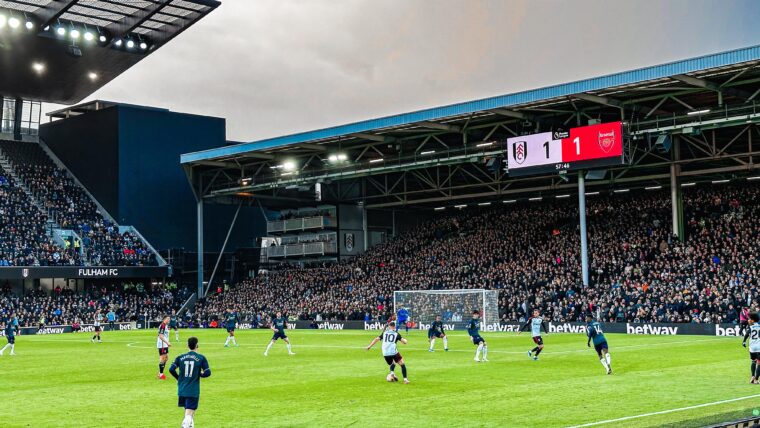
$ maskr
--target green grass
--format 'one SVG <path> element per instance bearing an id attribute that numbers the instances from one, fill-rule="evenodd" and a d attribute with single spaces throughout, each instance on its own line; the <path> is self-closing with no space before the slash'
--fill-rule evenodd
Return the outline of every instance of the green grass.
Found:
<path id="1" fill-rule="evenodd" d="M 239 348 L 223 348 L 224 330 L 184 331 L 180 334 L 183 342 L 191 334 L 200 337 L 201 351 L 210 361 L 212 376 L 202 381 L 201 403 L 196 418 L 196 427 L 232 427 L 289 426 L 312 427 L 385 427 L 399 425 L 412 427 L 529 426 L 570 426 L 644 414 L 760 394 L 760 386 L 749 385 L 749 358 L 739 339 L 692 336 L 669 337 L 608 335 L 615 373 L 608 377 L 582 335 L 560 334 L 545 336 L 546 349 L 537 363 L 524 355 L 533 345 L 528 334 L 483 333 L 490 345 L 489 363 L 474 363 L 474 348 L 463 333 L 450 333 L 450 352 L 444 353 L 438 340 L 436 353 L 428 353 L 425 332 L 411 332 L 408 345 L 399 345 L 409 368 L 410 385 L 385 382 L 387 370 L 378 347 L 368 352 L 363 349 L 373 337 L 373 331 L 330 332 L 294 330 L 289 333 L 297 356 L 288 356 L 283 342 L 277 343 L 266 359 L 262 354 L 271 334 L 266 331 L 238 331 Z M 176 384 L 171 377 L 166 381 L 158 381 L 154 330 L 149 331 L 104 333 L 104 344 L 91 344 L 88 333 L 17 337 L 17 357 L 0 357 L 0 394 L 3 398 L 2 427 L 179 427 L 183 411 L 176 407 Z M 760 396 L 739 401 L 600 425 L 604 427 L 697 426 L 751 416 L 754 409 L 760 409 Z M 174 343 L 169 360 L 185 350 L 181 343 Z"/>

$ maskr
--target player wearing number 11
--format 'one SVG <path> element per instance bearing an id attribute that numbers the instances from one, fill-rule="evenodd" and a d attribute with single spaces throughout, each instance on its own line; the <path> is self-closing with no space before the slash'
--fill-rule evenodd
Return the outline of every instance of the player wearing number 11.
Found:
<path id="1" fill-rule="evenodd" d="M 210 377 L 211 373 L 207 359 L 202 355 L 197 353 L 198 341 L 197 337 L 189 337 L 188 342 L 189 352 L 181 355 L 175 359 L 170 368 L 170 373 L 178 382 L 178 406 L 185 408 L 185 415 L 181 427 L 184 428 L 194 428 L 194 415 L 198 407 L 200 391 L 200 378 Z"/>

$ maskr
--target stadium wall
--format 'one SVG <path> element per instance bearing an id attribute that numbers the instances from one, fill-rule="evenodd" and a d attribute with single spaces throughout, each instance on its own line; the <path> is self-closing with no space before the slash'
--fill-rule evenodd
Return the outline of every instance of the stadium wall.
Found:
<path id="1" fill-rule="evenodd" d="M 119 167 L 118 144 L 119 115 L 118 109 L 110 108 L 51 123 L 40 125 L 40 136 L 61 161 L 65 164 L 109 213 L 116 216 L 119 211 L 119 202 L 118 193 L 113 190 L 118 188 Z"/>
<path id="2" fill-rule="evenodd" d="M 176 248 L 196 249 L 196 202 L 184 172 L 179 164 L 180 154 L 187 152 L 223 146 L 226 142 L 225 119 L 172 112 L 168 110 L 129 105 L 117 105 L 105 109 L 43 124 L 40 130 L 41 137 L 56 155 L 120 224 L 135 226 L 157 250 Z M 207 204 L 204 208 L 204 241 L 206 252 L 220 251 L 236 206 Z M 252 245 L 253 239 L 265 233 L 265 221 L 257 207 L 243 207 L 228 245 L 228 251 Z"/>

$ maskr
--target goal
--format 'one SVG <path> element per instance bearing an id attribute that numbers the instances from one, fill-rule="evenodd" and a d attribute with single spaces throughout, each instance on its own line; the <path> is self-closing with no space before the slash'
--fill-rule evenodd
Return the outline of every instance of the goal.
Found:
<path id="1" fill-rule="evenodd" d="M 435 320 L 436 315 L 441 315 L 444 322 L 466 322 L 474 310 L 479 310 L 481 314 L 482 325 L 498 322 L 498 290 L 472 289 L 466 290 L 429 290 L 407 291 L 394 291 L 394 312 L 397 313 L 402 307 L 408 310 L 411 320 L 415 322 L 428 324 Z"/>

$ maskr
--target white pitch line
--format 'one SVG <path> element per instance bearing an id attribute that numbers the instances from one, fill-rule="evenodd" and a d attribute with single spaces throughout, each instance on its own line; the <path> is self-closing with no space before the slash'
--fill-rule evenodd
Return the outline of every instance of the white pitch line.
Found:
<path id="1" fill-rule="evenodd" d="M 601 421 L 594 422 L 568 427 L 569 428 L 581 428 L 625 421 L 652 416 L 665 414 L 689 410 L 734 402 L 760 397 L 760 394 L 757 394 L 748 396 L 730 399 L 690 406 L 679 408 L 660 411 L 636 415 Z"/>
<path id="2" fill-rule="evenodd" d="M 611 350 L 648 348 L 682 344 L 694 344 L 695 340 L 679 341 L 655 343 L 635 345 L 621 346 Z M 318 345 L 293 343 L 294 348 L 340 349 L 349 349 L 360 350 L 366 347 L 359 345 L 355 346 L 337 345 Z M 546 352 L 545 355 L 556 355 L 591 352 L 585 348 L 583 349 L 570 350 L 551 352 Z M 513 351 L 489 350 L 489 353 L 515 355 L 524 355 L 526 351 Z M 239 344 L 240 347 L 253 348 L 265 348 L 267 341 L 260 344 L 251 344 L 249 343 Z M 132 348 L 149 349 L 153 349 L 153 346 L 134 346 L 145 342 L 129 342 L 126 346 Z M 439 349 L 435 352 L 457 352 L 472 353 L 472 350 L 464 349 L 452 349 L 445 351 Z M 405 349 L 412 351 L 427 351 L 427 348 L 406 347 Z M 699 342 L 718 341 L 725 339 L 715 338 L 713 339 L 699 340 Z M 204 344 L 204 348 L 208 349 L 208 347 L 213 345 Z"/>

